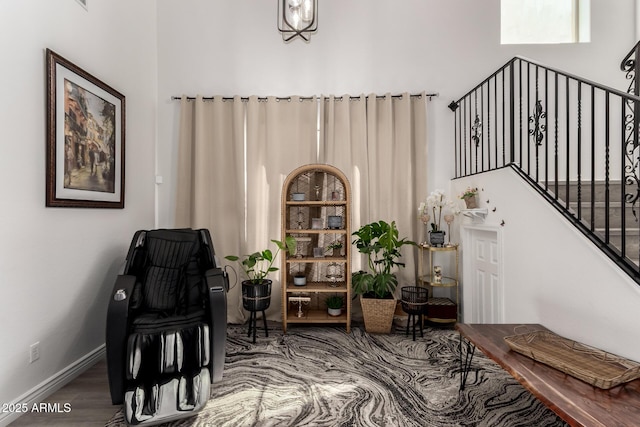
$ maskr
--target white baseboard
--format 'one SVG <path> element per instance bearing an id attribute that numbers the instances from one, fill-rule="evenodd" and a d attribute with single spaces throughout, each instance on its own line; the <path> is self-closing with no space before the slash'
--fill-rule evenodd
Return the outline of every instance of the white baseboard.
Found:
<path id="1" fill-rule="evenodd" d="M 105 356 L 106 350 L 105 345 L 103 344 L 49 378 L 9 403 L 9 405 L 25 405 L 29 408 L 36 404 L 41 402 L 55 392 L 70 382 L 96 363 Z M 9 413 L 0 413 L 0 427 L 4 427 L 15 420 L 20 417 L 21 413 L 11 412 Z"/>

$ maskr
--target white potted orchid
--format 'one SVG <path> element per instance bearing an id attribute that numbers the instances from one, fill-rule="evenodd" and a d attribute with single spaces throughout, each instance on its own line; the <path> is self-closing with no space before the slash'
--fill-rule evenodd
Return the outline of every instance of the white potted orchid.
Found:
<path id="1" fill-rule="evenodd" d="M 420 202 L 418 209 L 418 216 L 420 220 L 423 224 L 425 228 L 425 239 L 422 245 L 426 245 L 428 241 L 428 233 L 429 229 L 428 227 L 430 219 L 429 209 L 425 201 Z"/>
<path id="2" fill-rule="evenodd" d="M 443 215 L 443 208 L 448 208 L 454 214 L 459 213 L 459 209 L 455 203 L 447 198 L 444 190 L 436 189 L 427 197 L 425 202 L 421 202 L 418 209 L 420 218 L 425 226 L 430 222 L 431 229 L 429 232 L 429 243 L 434 246 L 443 245 L 444 241 L 445 231 L 441 228 L 441 224 Z M 446 214 L 444 219 L 450 224 L 449 218 Z M 430 216 L 429 211 L 431 211 L 432 217 Z"/>

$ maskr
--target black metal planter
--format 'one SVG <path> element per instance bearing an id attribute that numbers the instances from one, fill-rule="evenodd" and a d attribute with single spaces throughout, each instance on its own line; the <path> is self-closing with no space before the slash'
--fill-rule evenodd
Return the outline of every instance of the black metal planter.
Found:
<path id="1" fill-rule="evenodd" d="M 415 336 L 416 322 L 419 326 L 421 337 L 423 337 L 423 316 L 426 312 L 428 299 L 428 289 L 423 287 L 411 286 L 401 287 L 401 296 L 402 294 L 401 304 L 402 308 L 408 315 L 406 330 L 406 336 L 409 332 L 409 325 L 413 324 L 413 339 L 415 342 Z"/>
<path id="2" fill-rule="evenodd" d="M 270 280 L 263 280 L 262 283 L 255 284 L 250 281 L 242 281 L 242 293 L 243 307 L 250 312 L 248 336 L 253 332 L 253 343 L 256 343 L 256 328 L 257 312 L 261 311 L 264 324 L 265 336 L 268 337 L 268 331 L 265 311 L 270 305 L 272 281 Z"/>

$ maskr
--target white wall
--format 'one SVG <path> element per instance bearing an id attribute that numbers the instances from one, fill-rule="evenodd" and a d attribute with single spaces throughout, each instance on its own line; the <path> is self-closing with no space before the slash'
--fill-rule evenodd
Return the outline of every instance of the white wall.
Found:
<path id="1" fill-rule="evenodd" d="M 106 308 L 110 291 L 135 229 L 152 227 L 154 223 L 154 148 L 155 144 L 157 63 L 155 1 L 89 0 L 88 12 L 74 0 L 1 0 L 0 5 L 0 51 L 2 55 L 0 79 L 3 83 L 0 122 L 2 137 L 0 152 L 0 350 L 0 403 L 7 403 L 30 392 L 39 384 L 47 381 L 104 343 Z M 46 103 L 45 48 L 51 49 L 108 84 L 126 96 L 126 203 L 124 210 L 45 208 L 45 137 Z M 29 365 L 29 345 L 40 341 L 40 359 Z M 0 425 L 5 414 L 0 414 Z"/>
<path id="2" fill-rule="evenodd" d="M 429 189 L 449 188 L 449 179 L 453 177 L 453 119 L 446 105 L 457 99 L 516 54 L 625 91 L 628 83 L 619 68 L 619 63 L 636 42 L 635 0 L 612 1 L 592 0 L 591 42 L 578 44 L 500 46 L 500 0 L 407 0 L 400 2 L 385 0 L 322 0 L 319 7 L 319 29 L 308 44 L 298 41 L 285 45 L 276 29 L 276 2 L 257 0 L 240 2 L 191 0 L 158 0 L 159 53 L 158 100 L 158 174 L 162 175 L 165 183 L 158 188 L 158 223 L 170 227 L 173 223 L 175 190 L 176 126 L 178 118 L 178 102 L 169 100 L 172 95 L 287 95 L 384 93 L 417 92 L 424 90 L 441 94 L 430 102 L 428 115 Z M 601 256 L 589 245 L 579 245 L 572 257 L 561 251 L 562 256 L 546 257 L 562 247 L 559 241 L 549 249 L 549 239 L 563 241 L 567 232 L 574 240 L 582 238 L 541 206 L 537 207 L 551 221 L 543 234 L 530 223 L 544 217 L 539 212 L 532 217 L 521 201 L 523 191 L 517 182 L 491 189 L 500 197 L 500 215 L 508 213 L 505 241 L 509 309 L 506 316 L 509 321 L 540 321 L 558 330 L 582 338 L 601 337 L 603 348 L 611 348 L 640 360 L 638 344 L 627 346 L 621 339 L 638 320 L 631 305 L 638 302 L 638 287 L 620 274 L 604 260 L 589 274 L 572 275 L 575 265 L 582 265 L 585 258 L 598 260 Z M 616 283 L 606 287 L 607 297 L 625 307 L 601 304 L 605 283 L 612 280 Z M 456 181 L 452 186 L 464 185 L 464 181 Z M 510 197 L 516 189 L 520 197 Z"/>
<path id="3" fill-rule="evenodd" d="M 286 45 L 276 29 L 276 1 L 252 0 L 238 1 L 214 0 L 158 0 L 159 79 L 158 84 L 158 174 L 162 175 L 165 183 L 158 187 L 158 223 L 165 226 L 173 225 L 175 192 L 176 128 L 179 102 L 170 100 L 171 95 L 286 95 L 385 93 L 418 92 L 424 90 L 441 94 L 429 104 L 429 176 L 430 188 L 444 187 L 453 174 L 453 133 L 452 114 L 446 107 L 452 100 L 457 99 L 515 55 L 522 55 L 585 77 L 626 90 L 624 75 L 618 71 L 620 61 L 635 43 L 635 0 L 592 0 L 592 42 L 575 45 L 500 46 L 500 0 L 405 0 L 401 2 L 386 0 L 322 0 L 319 6 L 319 29 L 308 45 L 298 40 Z"/>
<path id="4" fill-rule="evenodd" d="M 285 45 L 276 30 L 276 2 L 264 0 L 90 0 L 88 13 L 73 0 L 0 0 L 0 50 L 2 58 L 3 103 L 0 118 L 3 140 L 0 151 L 0 201 L 0 339 L 0 403 L 13 401 L 104 343 L 104 322 L 108 293 L 134 230 L 154 225 L 154 202 L 158 226 L 173 226 L 177 105 L 171 95 L 190 94 L 256 95 L 393 93 L 426 91 L 441 93 L 429 105 L 429 186 L 446 188 L 453 173 L 452 117 L 446 106 L 517 53 L 624 90 L 626 83 L 617 66 L 636 39 L 634 0 L 592 0 L 592 43 L 576 45 L 530 46 L 499 46 L 499 0 L 349 0 L 321 0 L 320 27 L 309 45 L 299 41 Z M 44 208 L 45 158 L 45 48 L 50 48 L 126 95 L 126 208 L 122 210 Z M 28 345 L 39 340 L 42 359 L 28 365 Z M 154 200 L 154 172 L 164 177 Z M 608 293 L 626 304 L 627 291 Z M 523 289 L 521 295 L 529 298 L 531 291 Z M 578 310 L 588 312 L 590 305 Z"/>
<path id="5" fill-rule="evenodd" d="M 418 92 L 424 90 L 441 94 L 428 104 L 429 189 L 449 188 L 449 179 L 453 177 L 453 119 L 447 106 L 517 54 L 624 91 L 628 83 L 619 68 L 620 61 L 636 42 L 636 0 L 592 0 L 591 42 L 578 44 L 500 46 L 500 0 L 407 0 L 400 2 L 388 0 L 322 0 L 319 7 L 319 29 L 308 44 L 298 41 L 285 45 L 276 29 L 276 1 L 158 0 L 158 172 L 166 182 L 158 188 L 158 223 L 167 227 L 173 224 L 178 102 L 169 100 L 172 95 L 290 95 Z M 507 224 L 505 239 L 508 322 L 540 321 L 559 332 L 640 360 L 640 347 L 623 338 L 636 334 L 631 328 L 638 323 L 638 286 L 631 283 L 561 221 L 519 181 L 498 182 L 508 170 L 492 180 L 491 189 Z M 543 229 L 532 227 L 533 221 L 545 223 Z M 456 181 L 452 187 L 464 186 L 466 181 Z M 533 212 L 527 209 L 530 203 L 537 205 Z"/>
<path id="6" fill-rule="evenodd" d="M 481 188 L 478 199 L 481 208 L 488 208 L 488 214 L 485 225 L 501 228 L 503 247 L 505 323 L 540 323 L 560 335 L 640 362 L 640 341 L 628 338 L 637 336 L 637 326 L 640 322 L 640 287 L 607 258 L 556 210 L 510 168 L 504 169 L 452 181 L 451 195 L 459 194 L 469 186 Z M 471 279 L 462 283 L 463 292 L 470 292 L 474 284 Z M 460 225 L 463 220 L 461 216 L 455 224 Z M 461 257 L 465 256 L 464 244 Z M 504 227 L 499 226 L 504 220 Z"/>

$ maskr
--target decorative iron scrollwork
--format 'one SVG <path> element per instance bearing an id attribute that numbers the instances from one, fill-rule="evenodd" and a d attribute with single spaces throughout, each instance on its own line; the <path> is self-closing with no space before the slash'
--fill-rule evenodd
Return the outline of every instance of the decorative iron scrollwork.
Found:
<path id="1" fill-rule="evenodd" d="M 541 123 L 541 120 L 546 118 L 546 112 L 544 112 L 542 107 L 541 100 L 537 100 L 534 109 L 533 115 L 529 117 L 529 122 L 535 126 L 531 129 L 529 129 L 529 134 L 533 136 L 534 141 L 536 145 L 541 146 L 544 138 L 544 132 L 546 129 L 546 125 Z"/>
<path id="2" fill-rule="evenodd" d="M 635 58 L 630 58 L 626 60 L 621 64 L 621 70 L 625 72 L 625 78 L 630 81 L 628 89 L 627 88 L 627 93 L 637 95 L 635 92 L 635 70 L 636 62 Z"/>
<path id="3" fill-rule="evenodd" d="M 638 137 L 640 134 L 635 116 L 637 102 L 628 99 L 625 104 L 625 117 L 624 121 L 625 137 L 624 156 L 625 154 L 624 175 L 625 187 L 631 188 L 630 192 L 625 191 L 624 200 L 631 205 L 633 217 L 638 221 L 637 206 L 640 195 L 640 178 L 638 174 L 640 166 L 640 151 Z M 630 81 L 627 93 L 637 95 L 635 88 L 637 58 L 635 56 L 637 50 L 635 46 L 634 48 L 621 63 L 621 70 L 625 72 L 625 78 Z"/>
<path id="4" fill-rule="evenodd" d="M 631 204 L 632 210 L 635 220 L 638 221 L 638 218 L 636 206 L 640 197 L 640 178 L 637 173 L 640 167 L 640 148 L 637 139 L 637 134 L 634 130 L 635 126 L 635 106 L 633 101 L 626 102 L 625 127 L 625 145 L 624 149 L 625 159 L 624 165 L 625 181 L 625 186 L 635 188 L 635 192 L 625 192 L 624 198 L 627 203 Z"/>
<path id="5" fill-rule="evenodd" d="M 482 130 L 482 123 L 479 117 L 476 113 L 475 119 L 471 128 L 473 134 L 471 138 L 475 144 L 477 149 L 478 145 L 479 147 L 481 137 L 482 135 L 481 128 Z"/>

